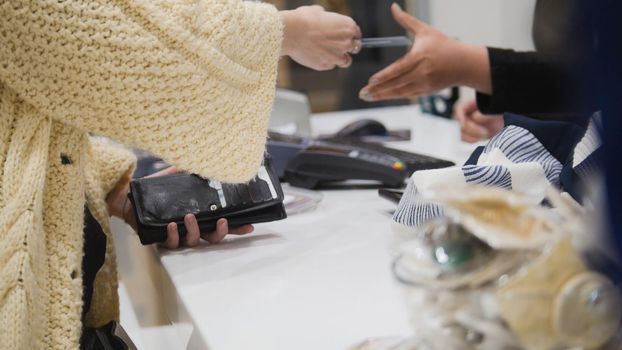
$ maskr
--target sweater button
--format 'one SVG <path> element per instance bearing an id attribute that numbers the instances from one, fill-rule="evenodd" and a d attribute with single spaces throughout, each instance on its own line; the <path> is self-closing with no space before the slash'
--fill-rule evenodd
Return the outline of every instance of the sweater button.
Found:
<path id="1" fill-rule="evenodd" d="M 73 163 L 72 159 L 67 154 L 63 153 L 60 154 L 61 162 L 64 165 L 68 165 Z"/>

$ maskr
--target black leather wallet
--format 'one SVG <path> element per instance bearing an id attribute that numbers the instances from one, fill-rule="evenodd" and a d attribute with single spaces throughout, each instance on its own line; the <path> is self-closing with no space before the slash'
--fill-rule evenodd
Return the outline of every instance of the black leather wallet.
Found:
<path id="1" fill-rule="evenodd" d="M 176 222 L 180 236 L 185 236 L 186 230 L 183 219 L 186 214 L 194 213 L 202 233 L 215 230 L 217 219 L 226 218 L 230 227 L 280 220 L 287 217 L 283 204 L 284 195 L 278 178 L 271 165 L 271 158 L 267 156 L 256 177 L 247 184 L 228 184 L 207 180 L 193 174 L 181 173 L 167 176 L 135 179 L 130 184 L 129 198 L 133 205 L 138 225 L 138 233 L 141 243 L 145 245 L 153 243 L 167 241 L 167 225 L 171 222 Z"/>

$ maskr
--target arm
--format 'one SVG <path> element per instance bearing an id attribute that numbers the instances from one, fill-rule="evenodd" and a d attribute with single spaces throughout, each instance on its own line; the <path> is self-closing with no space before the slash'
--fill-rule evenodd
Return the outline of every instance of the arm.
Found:
<path id="1" fill-rule="evenodd" d="M 217 221 L 216 230 L 212 232 L 200 232 L 199 226 L 194 214 L 187 214 L 184 218 L 184 223 L 187 229 L 187 234 L 183 242 L 180 241 L 177 225 L 171 222 L 167 227 L 167 240 L 161 245 L 169 249 L 175 249 L 183 245 L 191 247 L 197 246 L 200 242 L 201 238 L 213 244 L 218 243 L 224 239 L 227 234 L 241 235 L 251 233 L 255 228 L 251 225 L 247 225 L 230 229 L 227 220 L 222 218 Z M 137 231 L 137 220 L 134 212 L 134 208 L 128 197 L 130 178 L 124 175 L 119 178 L 114 187 L 110 191 L 106 192 L 106 202 L 109 214 L 121 219 Z M 170 175 L 178 172 L 174 167 L 170 167 L 147 177 L 153 177 Z"/>
<path id="2" fill-rule="evenodd" d="M 86 202 L 90 212 L 106 235 L 106 259 L 96 275 L 94 282 L 93 294 L 88 312 L 85 316 L 84 323 L 90 327 L 99 327 L 114 319 L 118 320 L 117 272 L 115 264 L 115 251 L 109 223 L 110 208 L 107 208 L 107 195 L 118 183 L 127 181 L 130 177 L 134 170 L 136 160 L 133 154 L 127 150 L 98 137 L 89 137 L 84 165 Z"/>
<path id="3" fill-rule="evenodd" d="M 448 87 L 456 85 L 470 86 L 479 91 L 490 93 L 492 89 L 490 77 L 490 67 L 485 47 L 461 43 L 416 19 L 400 9 L 398 5 L 394 4 L 391 9 L 395 20 L 414 36 L 414 44 L 408 53 L 386 68 L 371 77 L 368 85 L 361 90 L 360 97 L 367 101 L 373 101 L 412 97 L 429 94 Z"/>
<path id="4" fill-rule="evenodd" d="M 524 114 L 562 114 L 590 112 L 596 107 L 594 103 L 586 100 L 584 96 L 579 95 L 579 90 L 582 72 L 585 65 L 579 58 L 573 59 L 559 55 L 550 55 L 534 52 L 519 52 L 508 50 L 489 48 L 488 52 L 490 63 L 492 94 L 478 91 L 477 96 L 478 107 L 482 112 L 487 114 L 509 112 Z"/>
<path id="5" fill-rule="evenodd" d="M 132 152 L 101 138 L 91 136 L 86 168 L 87 188 L 87 196 L 90 208 L 97 220 L 106 223 L 109 216 L 114 216 L 124 221 L 136 231 L 137 227 L 133 208 L 131 203 L 128 199 L 129 186 L 135 167 L 136 159 Z M 183 243 L 188 246 L 197 246 L 201 238 L 212 243 L 218 243 L 228 234 L 245 234 L 253 231 L 252 225 L 229 229 L 226 219 L 218 220 L 216 231 L 200 233 L 195 216 L 189 213 L 185 219 L 188 232 L 185 242 L 180 242 L 177 227 L 173 224 L 169 226 L 168 239 L 162 245 L 170 249 L 175 249 Z M 162 176 L 169 175 L 177 170 L 169 168 L 151 176 Z M 108 228 L 107 224 L 101 226 Z"/>
<path id="6" fill-rule="evenodd" d="M 22 0 L 0 8 L 0 81 L 41 112 L 42 119 L 51 118 L 79 129 L 110 137 L 119 142 L 148 150 L 180 168 L 222 181 L 242 182 L 252 178 L 260 164 L 264 150 L 268 120 L 272 107 L 277 68 L 283 36 L 283 23 L 279 14 L 272 6 L 254 2 L 222 0 L 206 0 L 170 2 L 143 0 L 113 2 L 104 0 L 63 2 L 45 0 L 33 2 Z M 339 34 L 337 44 L 351 43 L 353 38 L 346 40 Z"/>
<path id="7" fill-rule="evenodd" d="M 445 88 L 458 85 L 470 87 L 478 91 L 478 104 L 482 113 L 491 114 L 510 112 L 525 114 L 546 114 L 551 117 L 555 114 L 580 113 L 596 109 L 596 101 L 587 101 L 579 95 L 579 87 L 583 82 L 580 78 L 587 67 L 579 55 L 574 55 L 567 52 L 563 55 L 550 55 L 534 52 L 518 52 L 461 43 L 449 37 L 402 11 L 395 4 L 392 8 L 395 19 L 405 28 L 415 36 L 414 45 L 408 53 L 390 66 L 372 76 L 368 85 L 359 93 L 362 99 L 371 101 L 411 97 L 430 94 Z"/>
<path id="8" fill-rule="evenodd" d="M 136 166 L 136 158 L 133 153 L 121 146 L 113 144 L 110 140 L 94 136 L 89 138 L 89 146 L 86 154 L 85 171 L 86 198 L 90 211 L 103 228 L 107 230 L 109 217 L 114 216 L 123 219 L 123 197 L 127 198 L 128 186 Z"/>

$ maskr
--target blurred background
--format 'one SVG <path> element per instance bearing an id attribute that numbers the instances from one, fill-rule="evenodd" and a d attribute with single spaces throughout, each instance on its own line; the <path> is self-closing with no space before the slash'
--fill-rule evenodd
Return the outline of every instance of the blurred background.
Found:
<path id="1" fill-rule="evenodd" d="M 443 32 L 462 41 L 482 45 L 521 50 L 533 50 L 531 33 L 535 0 L 508 1 L 488 0 L 398 0 L 396 2 L 423 21 L 431 24 Z M 404 49 L 391 48 L 389 49 L 368 49 L 355 56 L 351 68 L 318 73 L 301 66 L 288 59 L 283 59 L 280 64 L 278 87 L 299 91 L 306 94 L 309 98 L 313 113 L 419 103 L 419 99 L 375 103 L 364 102 L 358 98 L 358 93 L 372 74 L 385 67 L 405 53 Z M 364 37 L 371 37 L 405 35 L 405 31 L 393 20 L 390 11 L 391 0 L 271 0 L 279 9 L 291 9 L 304 5 L 320 4 L 328 10 L 350 15 L 359 24 Z M 460 97 L 471 97 L 475 94 L 469 89 L 460 89 Z"/>

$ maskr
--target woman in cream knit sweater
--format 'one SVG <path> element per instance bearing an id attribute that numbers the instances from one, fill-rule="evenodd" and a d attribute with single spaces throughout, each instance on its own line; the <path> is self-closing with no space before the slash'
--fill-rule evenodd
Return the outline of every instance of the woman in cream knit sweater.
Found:
<path id="1" fill-rule="evenodd" d="M 134 158 L 127 152 L 88 137 L 90 132 L 101 135 L 153 152 L 181 169 L 226 182 L 249 181 L 261 162 L 275 85 L 276 67 L 280 54 L 287 54 L 301 63 L 320 70 L 350 64 L 348 52 L 357 51 L 359 31 L 351 19 L 326 12 L 316 6 L 278 13 L 273 7 L 259 3 L 226 0 L 165 1 L 140 0 L 0 1 L 0 349 L 78 349 L 82 325 L 81 314 L 84 205 L 88 207 L 107 235 L 106 261 L 96 276 L 93 299 L 83 325 L 95 328 L 118 318 L 117 280 L 113 245 L 109 232 L 106 199 L 111 190 L 122 188 L 133 170 Z"/>

